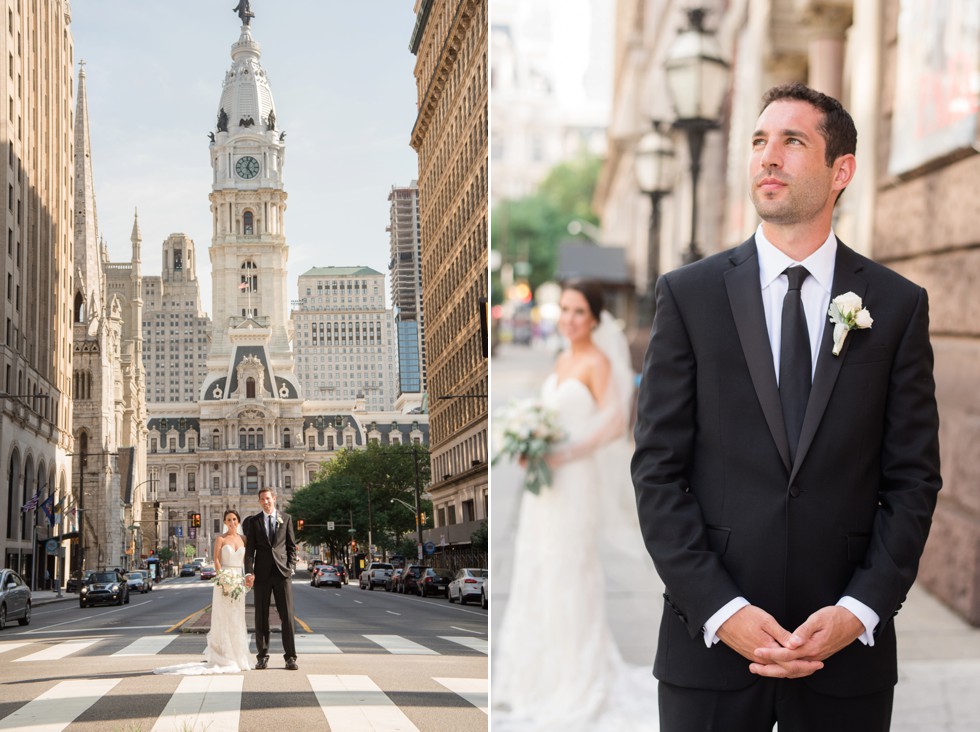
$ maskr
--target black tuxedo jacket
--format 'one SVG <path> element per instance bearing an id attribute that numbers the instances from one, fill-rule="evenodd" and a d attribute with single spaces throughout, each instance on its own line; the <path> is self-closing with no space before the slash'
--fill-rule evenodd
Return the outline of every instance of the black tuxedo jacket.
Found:
<path id="1" fill-rule="evenodd" d="M 654 672 L 659 679 L 685 687 L 732 690 L 746 687 L 759 677 L 748 672 L 748 661 L 722 643 L 706 649 L 702 634 L 703 623 L 739 594 L 773 615 L 785 629 L 792 631 L 812 613 L 850 594 L 880 615 L 873 648 L 856 641 L 830 658 L 807 682 L 820 692 L 844 697 L 868 694 L 897 683 L 894 617 L 914 581 L 940 486 L 937 412 L 926 291 L 839 243 L 831 297 L 851 291 L 860 296 L 875 322 L 870 329 L 850 331 L 839 357 L 832 356 L 832 324 L 825 325 L 795 463 L 791 464 L 762 302 L 755 237 L 734 249 L 663 275 L 657 285 L 657 312 L 639 391 L 633 476 L 643 537 L 667 590 Z"/>
<path id="2" fill-rule="evenodd" d="M 282 521 L 277 527 L 274 542 L 270 542 L 268 535 L 265 516 L 263 511 L 247 518 L 244 531 L 246 539 L 245 568 L 246 574 L 252 573 L 258 582 L 283 577 L 287 578 L 291 576 L 296 562 L 296 544 L 292 517 L 279 511 L 278 515 Z"/>

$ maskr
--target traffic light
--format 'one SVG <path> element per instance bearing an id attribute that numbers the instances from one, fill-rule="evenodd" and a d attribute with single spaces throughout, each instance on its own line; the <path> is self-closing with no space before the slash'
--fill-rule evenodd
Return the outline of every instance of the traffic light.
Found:
<path id="1" fill-rule="evenodd" d="M 303 519 L 298 519 L 297 524 L 297 529 L 302 532 L 305 523 Z"/>
<path id="2" fill-rule="evenodd" d="M 424 526 L 425 525 L 427 521 L 427 515 L 425 512 L 421 512 L 421 522 Z"/>
<path id="3" fill-rule="evenodd" d="M 192 521 L 191 522 L 192 527 L 197 528 L 201 527 L 201 517 L 200 513 L 193 513 L 191 517 Z"/>

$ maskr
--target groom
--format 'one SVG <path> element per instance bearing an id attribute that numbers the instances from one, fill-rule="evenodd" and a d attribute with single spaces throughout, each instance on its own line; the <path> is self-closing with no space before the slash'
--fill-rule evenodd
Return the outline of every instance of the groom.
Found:
<path id="1" fill-rule="evenodd" d="M 245 537 L 246 541 L 245 566 L 247 586 L 254 587 L 255 622 L 257 657 L 256 670 L 267 669 L 270 632 L 269 614 L 270 610 L 270 596 L 274 596 L 277 611 L 281 620 L 282 640 L 287 670 L 298 670 L 295 648 L 291 580 L 296 560 L 296 544 L 292 520 L 290 516 L 276 510 L 276 492 L 270 488 L 264 488 L 258 493 L 262 511 L 246 519 Z"/>
<path id="2" fill-rule="evenodd" d="M 797 83 L 770 89 L 750 141 L 749 190 L 762 223 L 754 235 L 738 247 L 665 274 L 657 284 L 657 309 L 639 396 L 633 476 L 644 539 L 667 589 L 655 664 L 663 732 L 721 729 L 799 731 L 884 732 L 889 729 L 897 670 L 895 617 L 915 578 L 940 487 L 938 421 L 926 291 L 844 245 L 832 230 L 834 204 L 855 173 L 856 129 L 840 102 Z M 827 316 L 831 301 L 843 295 L 870 313 L 837 338 Z"/>

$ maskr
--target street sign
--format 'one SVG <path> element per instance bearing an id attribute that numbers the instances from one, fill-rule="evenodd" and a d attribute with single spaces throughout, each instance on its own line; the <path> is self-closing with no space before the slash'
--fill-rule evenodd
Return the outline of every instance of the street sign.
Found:
<path id="1" fill-rule="evenodd" d="M 431 542 L 425 542 L 423 549 L 424 548 L 425 553 L 430 555 L 435 552 L 435 545 Z"/>
<path id="2" fill-rule="evenodd" d="M 58 553 L 59 543 L 54 539 L 48 539 L 45 544 L 45 549 L 48 555 L 53 555 Z"/>
<path id="3" fill-rule="evenodd" d="M 174 535 L 178 537 L 182 537 L 183 535 L 183 528 L 179 526 L 175 527 L 174 528 Z"/>
<path id="4" fill-rule="evenodd" d="M 335 528 L 335 522 L 331 521 L 327 521 L 327 527 L 328 531 L 333 531 Z"/>

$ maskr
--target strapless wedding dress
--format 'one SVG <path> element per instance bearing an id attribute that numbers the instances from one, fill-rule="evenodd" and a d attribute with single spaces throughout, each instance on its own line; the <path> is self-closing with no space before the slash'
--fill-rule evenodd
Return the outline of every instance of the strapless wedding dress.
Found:
<path id="1" fill-rule="evenodd" d="M 239 673 L 252 668 L 249 647 L 249 636 L 245 620 L 245 593 L 240 594 L 237 599 L 225 595 L 219 586 L 215 585 L 212 598 L 211 617 L 211 629 L 207 637 L 207 647 L 204 652 L 205 661 L 201 663 L 183 664 L 154 669 L 155 674 L 203 675 L 212 674 Z M 221 550 L 221 569 L 239 574 L 243 573 L 245 547 L 234 549 L 226 543 Z"/>
<path id="2" fill-rule="evenodd" d="M 606 481 L 595 450 L 554 469 L 551 484 L 536 494 L 523 492 L 516 536 L 510 594 L 500 632 L 494 639 L 493 732 L 614 732 L 658 729 L 655 682 L 649 668 L 631 667 L 622 658 L 607 622 L 604 582 L 598 546 Z M 561 382 L 552 374 L 542 387 L 542 402 L 557 411 L 562 429 L 573 444 L 594 429 L 599 409 L 587 385 L 570 377 Z M 638 627 L 652 619 L 637 617 Z"/>

